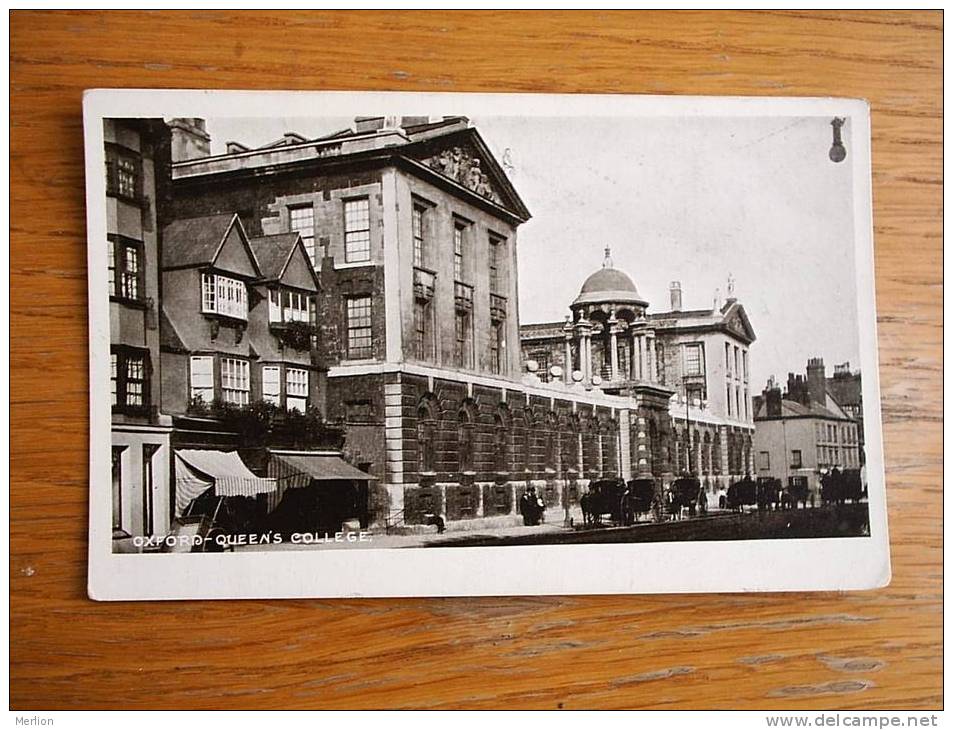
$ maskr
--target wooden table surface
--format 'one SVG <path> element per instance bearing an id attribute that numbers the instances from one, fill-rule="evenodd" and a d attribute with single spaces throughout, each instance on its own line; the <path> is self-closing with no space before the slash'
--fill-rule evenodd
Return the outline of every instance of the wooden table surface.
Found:
<path id="1" fill-rule="evenodd" d="M 428 13 L 18 12 L 11 14 L 11 701 L 13 708 L 769 708 L 814 709 L 937 708 L 941 706 L 941 392 L 942 16 L 939 12 Z M 888 589 L 858 593 L 386 600 L 252 601 L 102 604 L 86 599 L 88 367 L 81 92 L 88 87 L 146 87 L 567 92 L 845 96 L 867 98 L 872 108 L 877 296 L 893 581 Z"/>

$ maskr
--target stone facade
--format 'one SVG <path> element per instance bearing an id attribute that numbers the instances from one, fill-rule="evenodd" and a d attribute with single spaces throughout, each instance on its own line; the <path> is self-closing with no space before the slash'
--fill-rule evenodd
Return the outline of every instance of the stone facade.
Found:
<path id="1" fill-rule="evenodd" d="M 131 544 L 130 538 L 166 534 L 170 522 L 169 475 L 171 419 L 160 411 L 161 378 L 160 365 L 160 287 L 158 261 L 161 239 L 162 215 L 168 193 L 170 154 L 170 134 L 161 119 L 104 120 L 106 171 L 106 213 L 108 261 L 112 414 L 112 524 L 115 549 L 123 551 Z"/>
<path id="2" fill-rule="evenodd" d="M 772 379 L 755 401 L 755 419 L 757 426 L 753 443 L 756 475 L 779 478 L 787 484 L 796 479 L 806 484 L 818 501 L 820 488 L 820 475 L 836 467 L 840 470 L 860 470 L 863 466 L 861 432 L 855 420 L 837 402 L 827 384 L 823 359 L 810 358 L 804 375 L 789 373 L 784 393 Z"/>
<path id="3" fill-rule="evenodd" d="M 756 336 L 740 303 L 734 298 L 708 309 L 683 310 L 681 283 L 672 283 L 672 309 L 653 313 L 628 276 L 613 267 L 609 250 L 602 268 L 586 279 L 564 322 L 521 325 L 523 358 L 532 363 L 542 380 L 623 398 L 629 413 L 625 477 L 655 477 L 663 486 L 682 473 L 697 476 L 709 493 L 709 501 L 727 488 L 730 482 L 752 472 L 753 411 L 749 392 L 749 349 Z"/>

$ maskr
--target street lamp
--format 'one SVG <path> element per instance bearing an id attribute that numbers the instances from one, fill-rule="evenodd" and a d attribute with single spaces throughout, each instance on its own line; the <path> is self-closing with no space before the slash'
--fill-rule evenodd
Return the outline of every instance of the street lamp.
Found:
<path id="1" fill-rule="evenodd" d="M 693 403 L 696 407 L 700 407 L 702 401 L 698 398 L 690 398 L 687 383 L 687 379 L 684 379 L 683 384 L 685 391 L 684 399 L 685 404 L 686 440 L 686 471 L 691 476 L 694 472 L 694 466 L 692 462 L 691 451 L 692 439 L 690 421 L 690 415 L 689 406 Z"/>
<path id="2" fill-rule="evenodd" d="M 846 158 L 847 154 L 846 149 L 843 144 L 841 136 L 841 128 L 844 124 L 846 120 L 842 118 L 835 117 L 831 122 L 833 133 L 833 141 L 829 153 L 829 158 L 836 163 L 842 162 Z"/>

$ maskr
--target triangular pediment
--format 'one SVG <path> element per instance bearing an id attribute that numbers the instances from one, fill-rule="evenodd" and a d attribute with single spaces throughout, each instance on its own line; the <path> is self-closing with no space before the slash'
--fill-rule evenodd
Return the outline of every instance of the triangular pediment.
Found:
<path id="1" fill-rule="evenodd" d="M 733 304 L 725 315 L 724 323 L 728 331 L 743 339 L 752 342 L 757 338 L 744 309 L 740 304 Z"/>
<path id="2" fill-rule="evenodd" d="M 510 211 L 522 220 L 527 220 L 531 215 L 508 179 L 506 173 L 475 129 L 470 128 L 455 133 L 426 140 L 415 145 L 420 151 L 414 155 L 416 159 L 438 174 L 453 181 L 483 198 Z"/>

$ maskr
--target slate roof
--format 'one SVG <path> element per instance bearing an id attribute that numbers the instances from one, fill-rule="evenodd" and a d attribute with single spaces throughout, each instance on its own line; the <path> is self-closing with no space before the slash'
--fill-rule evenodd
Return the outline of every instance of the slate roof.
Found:
<path id="1" fill-rule="evenodd" d="M 836 412 L 813 401 L 807 406 L 793 400 L 783 399 L 781 417 L 815 417 L 842 420 L 850 420 L 845 414 Z M 767 413 L 767 404 L 763 399 L 754 415 L 755 420 L 768 418 Z M 829 403 L 832 399 L 828 392 L 827 396 Z"/>
<path id="2" fill-rule="evenodd" d="M 177 330 L 163 307 L 160 313 L 160 346 L 164 349 L 175 351 L 186 351 L 187 349 Z"/>
<path id="3" fill-rule="evenodd" d="M 206 265 L 212 263 L 235 215 L 234 213 L 221 214 L 175 220 L 164 228 L 162 243 L 162 267 L 182 267 Z"/>
<path id="4" fill-rule="evenodd" d="M 295 232 L 288 232 L 249 239 L 249 243 L 257 261 L 264 280 L 271 281 L 279 279 L 290 257 L 299 238 L 299 234 Z"/>

